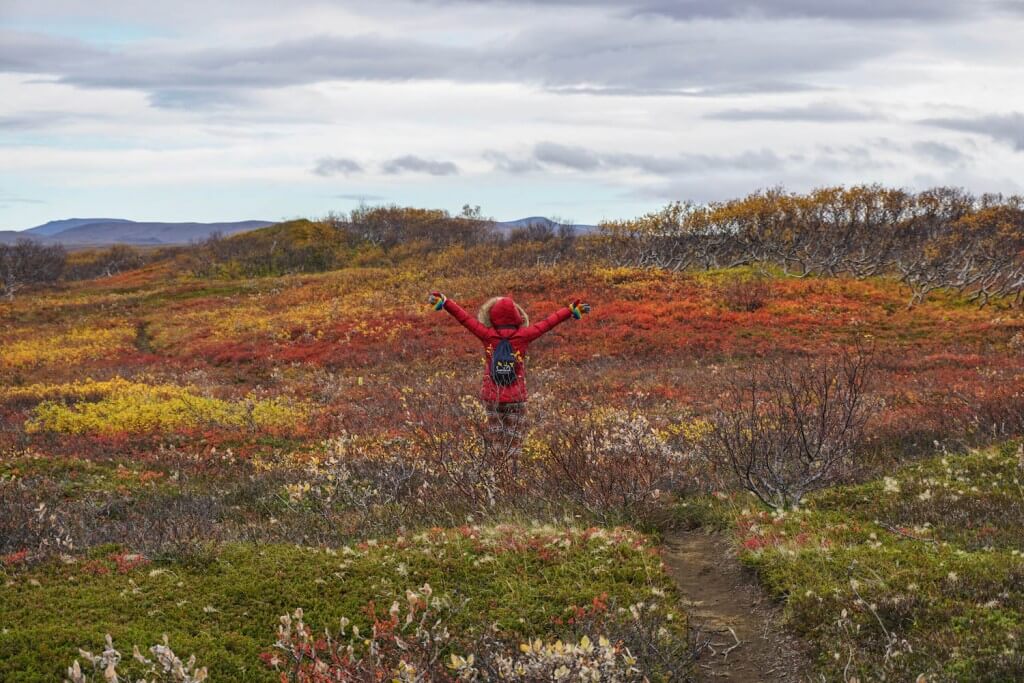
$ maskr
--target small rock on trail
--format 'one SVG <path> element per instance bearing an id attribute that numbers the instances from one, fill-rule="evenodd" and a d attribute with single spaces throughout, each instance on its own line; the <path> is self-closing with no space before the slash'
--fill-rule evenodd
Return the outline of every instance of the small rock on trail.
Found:
<path id="1" fill-rule="evenodd" d="M 710 646 L 701 653 L 694 670 L 696 681 L 791 682 L 811 680 L 803 645 L 782 628 L 780 610 L 761 590 L 740 564 L 727 540 L 717 535 L 710 535 L 699 531 L 673 533 L 666 538 L 664 560 L 680 591 L 691 622 L 702 631 L 701 639 L 710 638 Z"/>

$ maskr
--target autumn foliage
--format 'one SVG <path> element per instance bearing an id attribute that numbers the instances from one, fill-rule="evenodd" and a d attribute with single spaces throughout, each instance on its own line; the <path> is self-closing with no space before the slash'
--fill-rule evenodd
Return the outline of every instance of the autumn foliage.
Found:
<path id="1" fill-rule="evenodd" d="M 1011 438 L 1024 432 L 1024 316 L 1014 302 L 1020 291 L 1020 208 L 1014 199 L 974 198 L 945 189 L 915 195 L 865 186 L 796 195 L 773 191 L 709 206 L 679 205 L 584 236 L 540 230 L 497 236 L 472 209 L 461 215 L 386 207 L 318 221 L 297 221 L 132 262 L 128 254 L 105 254 L 112 266 L 93 279 L 24 289 L 0 303 L 0 572 L 19 578 L 52 566 L 85 582 L 121 581 L 122 599 L 135 601 L 140 582 L 178 581 L 166 569 L 210 581 L 232 563 L 216 564 L 224 552 L 257 564 L 265 551 L 303 563 L 322 552 L 324 580 L 349 582 L 342 546 L 358 556 L 390 537 L 396 554 L 385 564 L 403 587 L 411 564 L 428 557 L 411 539 L 451 534 L 468 577 L 495 563 L 532 562 L 525 574 L 554 567 L 576 548 L 600 549 L 600 567 L 589 550 L 579 557 L 587 585 L 602 594 L 628 553 L 646 561 L 649 547 L 604 543 L 601 530 L 533 538 L 516 527 L 483 539 L 479 522 L 500 530 L 509 519 L 655 527 L 672 523 L 676 503 L 693 495 L 730 500 L 746 487 L 772 506 L 789 509 L 818 487 L 885 476 L 907 461 Z M 593 314 L 555 329 L 530 349 L 528 422 L 520 459 L 484 446 L 485 416 L 477 397 L 483 358 L 477 340 L 423 302 L 432 290 L 442 290 L 472 311 L 493 295 L 511 294 L 536 318 L 579 298 L 593 304 Z M 658 628 L 616 634 L 615 619 L 561 641 L 547 639 L 552 630 L 578 626 L 584 614 L 531 610 L 531 639 L 485 649 L 436 649 L 430 627 L 411 629 L 440 677 L 524 667 L 539 675 L 593 665 L 596 652 L 630 679 L 666 652 Z M 299 681 L 313 647 L 339 677 L 372 660 L 347 658 L 351 631 L 325 648 L 295 624 L 273 648 L 270 624 L 259 624 L 266 666 L 251 658 L 264 678 L 288 671 Z M 825 546 L 809 529 L 755 534 L 751 526 L 741 542 L 750 554 Z M 378 608 L 372 621 L 388 649 L 424 611 L 418 601 L 410 624 Z M 238 666 L 227 646 L 196 644 L 212 673 Z M 84 657 L 72 677 L 100 676 L 117 652 Z M 266 560 L 274 588 L 308 579 L 302 595 L 319 595 L 322 587 L 300 570 L 283 579 Z M 405 660 L 396 651 L 380 649 L 390 670 Z M 218 606 L 185 604 L 219 620 Z M 636 566 L 621 581 L 628 586 L 646 571 Z M 152 648 L 154 666 L 174 655 Z M 673 648 L 665 663 L 690 661 Z M 368 578 L 366 600 L 382 591 Z M 274 618 L 300 605 L 275 605 Z M 489 601 L 477 613 L 505 608 Z"/>

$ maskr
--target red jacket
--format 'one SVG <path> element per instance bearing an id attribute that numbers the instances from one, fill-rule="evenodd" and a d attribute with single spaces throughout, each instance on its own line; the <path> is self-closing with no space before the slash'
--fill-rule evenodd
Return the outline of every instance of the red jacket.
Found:
<path id="1" fill-rule="evenodd" d="M 525 361 L 529 344 L 559 324 L 573 316 L 568 306 L 558 310 L 539 322 L 529 326 L 521 326 L 524 322 L 512 299 L 506 297 L 495 303 L 490 312 L 490 317 L 493 327 L 487 327 L 449 298 L 443 307 L 485 345 L 484 375 L 480 397 L 484 402 L 513 403 L 525 401 L 527 397 L 525 381 Z M 507 338 L 520 362 L 516 364 L 517 380 L 512 386 L 503 387 L 495 384 L 490 376 L 491 356 L 502 338 Z"/>

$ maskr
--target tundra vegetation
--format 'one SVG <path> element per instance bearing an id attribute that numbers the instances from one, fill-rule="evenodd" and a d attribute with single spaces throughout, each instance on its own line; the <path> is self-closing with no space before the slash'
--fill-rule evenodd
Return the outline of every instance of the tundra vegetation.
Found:
<path id="1" fill-rule="evenodd" d="M 388 206 L 290 223 L 168 251 L 47 252 L 61 273 L 40 280 L 6 279 L 0 323 L 0 680 L 156 680 L 279 681 L 419 680 L 684 679 L 706 653 L 659 558 L 660 535 L 681 527 L 716 529 L 734 539 L 738 557 L 784 606 L 788 627 L 807 639 L 818 671 L 828 679 L 1011 680 L 1024 676 L 1021 438 L 1024 427 L 1024 211 L 1018 198 L 973 197 L 949 188 L 913 194 L 871 186 L 792 195 L 773 190 L 709 206 L 679 204 L 587 234 L 536 228 L 500 235 L 471 206 L 459 214 Z M 542 314 L 577 297 L 594 303 L 592 315 L 551 332 L 535 349 L 530 368 L 530 426 L 518 464 L 483 446 L 484 415 L 475 397 L 481 370 L 477 342 L 425 305 L 426 292 L 438 288 L 471 307 L 498 293 L 513 292 L 531 313 Z"/>

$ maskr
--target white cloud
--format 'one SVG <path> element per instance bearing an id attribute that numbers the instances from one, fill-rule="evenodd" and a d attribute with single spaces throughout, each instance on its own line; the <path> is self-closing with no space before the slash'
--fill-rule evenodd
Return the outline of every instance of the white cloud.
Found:
<path id="1" fill-rule="evenodd" d="M 356 0 L 347 3 L 187 0 L 167 6 L 116 0 L 5 0 L 0 33 L 0 182 L 6 196 L 34 198 L 48 203 L 6 202 L 0 230 L 83 213 L 166 219 L 145 212 L 187 209 L 195 220 L 315 214 L 368 195 L 449 208 L 471 201 L 501 219 L 551 209 L 585 222 L 652 209 L 666 198 L 714 199 L 780 183 L 798 189 L 833 182 L 880 182 L 911 186 L 927 178 L 966 183 L 975 190 L 1010 187 L 1024 172 L 1021 131 L 1024 15 L 1005 2 L 870 3 L 724 0 L 556 0 L 551 2 Z"/>

